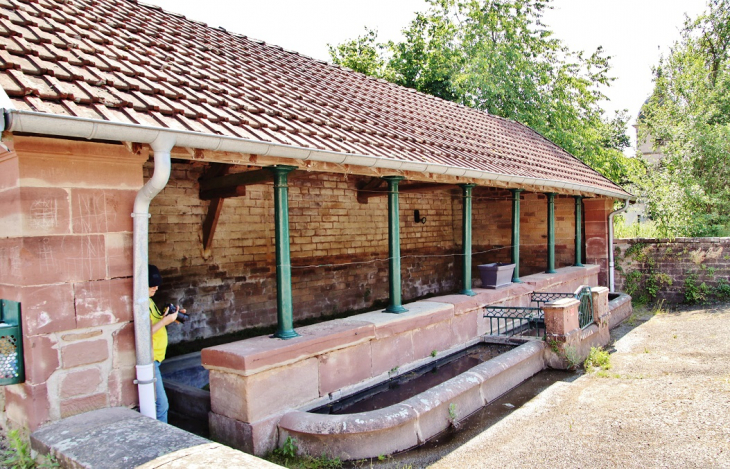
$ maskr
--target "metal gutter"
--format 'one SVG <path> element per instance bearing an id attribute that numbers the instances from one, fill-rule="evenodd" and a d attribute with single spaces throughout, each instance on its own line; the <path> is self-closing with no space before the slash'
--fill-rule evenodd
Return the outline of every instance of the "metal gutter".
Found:
<path id="1" fill-rule="evenodd" d="M 634 198 L 626 192 L 603 189 L 582 184 L 519 176 L 425 162 L 403 161 L 387 158 L 356 154 L 348 154 L 246 139 L 180 130 L 67 116 L 52 115 L 31 111 L 13 111 L 8 127 L 10 131 L 92 139 L 119 141 L 126 141 L 149 144 L 164 134 L 176 140 L 176 146 L 224 152 L 241 153 L 343 164 L 358 166 L 446 175 L 479 179 L 486 181 L 543 186 L 549 189 L 563 189 L 621 199 Z"/>

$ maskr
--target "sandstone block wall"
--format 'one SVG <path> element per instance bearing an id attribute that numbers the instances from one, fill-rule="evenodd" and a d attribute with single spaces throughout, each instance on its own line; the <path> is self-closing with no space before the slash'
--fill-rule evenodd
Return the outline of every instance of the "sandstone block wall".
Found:
<path id="1" fill-rule="evenodd" d="M 148 157 L 132 154 L 122 146 L 3 135 L 3 141 L 12 149 L 0 159 L 0 220 L 4 235 L 0 242 L 0 297 L 21 302 L 23 324 L 26 383 L 0 388 L 4 398 L 3 426 L 34 428 L 46 422 L 94 409 L 136 403 L 136 391 L 133 384 L 135 359 L 132 317 L 131 213 L 134 197 L 142 182 L 142 164 Z"/>

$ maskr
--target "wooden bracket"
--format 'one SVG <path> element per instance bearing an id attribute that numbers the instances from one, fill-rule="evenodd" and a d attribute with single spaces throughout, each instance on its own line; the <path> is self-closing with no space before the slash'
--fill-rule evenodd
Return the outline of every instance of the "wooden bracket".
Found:
<path id="1" fill-rule="evenodd" d="M 202 229 L 203 235 L 203 247 L 206 251 L 211 248 L 213 239 L 219 218 L 223 206 L 224 198 L 215 198 L 211 200 L 208 208 L 208 212 L 204 221 Z M 213 179 L 222 175 L 229 169 L 230 165 L 218 163 L 212 163 L 204 174 L 200 177 L 199 182 Z"/>
<path id="2" fill-rule="evenodd" d="M 368 200 L 371 195 L 372 191 L 379 188 L 386 181 L 379 177 L 371 177 L 368 181 L 362 184 L 358 187 L 357 194 L 357 201 L 362 204 L 367 204 Z"/>

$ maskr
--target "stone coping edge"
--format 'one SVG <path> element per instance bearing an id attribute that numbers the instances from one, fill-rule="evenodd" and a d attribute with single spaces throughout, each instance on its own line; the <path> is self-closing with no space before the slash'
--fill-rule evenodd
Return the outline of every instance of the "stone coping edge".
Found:
<path id="1" fill-rule="evenodd" d="M 544 368 L 544 354 L 545 344 L 541 341 L 529 341 L 497 357 L 474 367 L 468 371 L 400 403 L 382 409 L 355 414 L 331 415 L 294 411 L 284 414 L 279 423 L 279 441 L 283 443 L 289 435 L 295 439 L 300 449 L 311 455 L 325 454 L 345 460 L 375 457 L 411 448 L 424 442 L 480 409 Z"/>
<path id="2" fill-rule="evenodd" d="M 559 268 L 555 274 L 539 273 L 521 277 L 522 283 L 509 285 L 497 290 L 475 288 L 476 297 L 461 295 L 446 295 L 418 301 L 404 305 L 415 313 L 397 314 L 382 313 L 381 309 L 344 318 L 303 327 L 296 329 L 302 336 L 289 340 L 273 339 L 266 336 L 252 338 L 204 349 L 201 353 L 201 362 L 206 369 L 248 376 L 368 341 L 377 339 L 383 336 L 379 331 L 407 329 L 411 326 L 421 327 L 453 317 L 486 305 L 508 301 L 516 296 L 523 296 L 552 284 L 565 283 L 598 273 L 600 266 L 593 264 L 587 264 L 581 267 L 571 266 Z"/>
<path id="3" fill-rule="evenodd" d="M 52 454 L 62 467 L 108 469 L 143 467 L 147 468 L 206 467 L 276 468 L 281 467 L 251 455 L 235 450 L 142 415 L 125 407 L 112 407 L 80 414 L 57 421 L 40 428 L 30 435 L 32 450 L 45 455 Z"/>

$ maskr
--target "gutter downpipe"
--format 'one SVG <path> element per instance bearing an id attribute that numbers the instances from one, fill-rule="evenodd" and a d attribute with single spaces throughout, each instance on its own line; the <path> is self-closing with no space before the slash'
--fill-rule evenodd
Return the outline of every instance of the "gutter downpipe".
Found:
<path id="1" fill-rule="evenodd" d="M 614 281 L 614 270 L 615 264 L 614 260 L 613 237 L 614 227 L 613 223 L 613 219 L 614 215 L 619 214 L 623 212 L 629 207 L 630 199 L 627 198 L 623 207 L 612 212 L 608 215 L 609 233 L 608 245 L 609 267 L 609 289 L 612 294 L 615 290 Z"/>
<path id="2" fill-rule="evenodd" d="M 134 304 L 134 319 L 136 362 L 136 378 L 135 382 L 138 386 L 140 413 L 148 417 L 156 418 L 154 374 L 151 340 L 151 325 L 149 313 L 148 252 L 149 207 L 152 200 L 167 184 L 171 171 L 171 160 L 170 153 L 175 144 L 175 137 L 167 133 L 161 133 L 150 145 L 154 152 L 154 171 L 152 176 L 136 195 L 132 216 L 134 224 L 133 231 Z"/>

